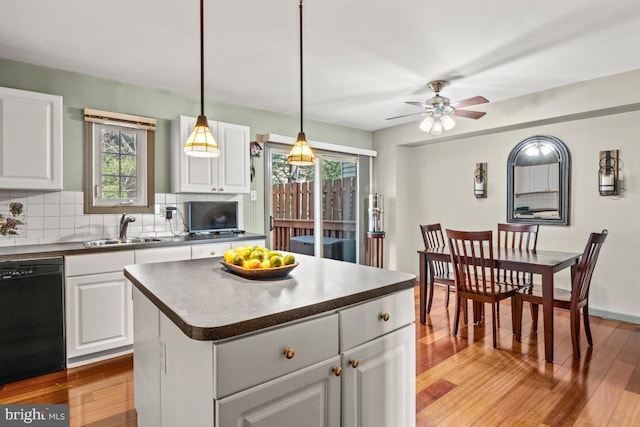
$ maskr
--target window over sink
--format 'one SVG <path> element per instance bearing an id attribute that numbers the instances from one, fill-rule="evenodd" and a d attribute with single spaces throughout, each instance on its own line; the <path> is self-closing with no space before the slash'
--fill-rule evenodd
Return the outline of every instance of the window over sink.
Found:
<path id="1" fill-rule="evenodd" d="M 152 213 L 154 206 L 154 157 L 155 119 L 124 114 L 88 109 L 84 109 L 85 136 L 87 151 L 85 181 L 85 213 Z"/>

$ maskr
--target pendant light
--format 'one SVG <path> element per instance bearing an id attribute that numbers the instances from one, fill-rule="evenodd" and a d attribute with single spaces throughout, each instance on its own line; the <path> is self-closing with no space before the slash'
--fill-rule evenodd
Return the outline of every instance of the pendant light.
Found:
<path id="1" fill-rule="evenodd" d="M 315 158 L 313 153 L 307 142 L 303 129 L 303 30 L 303 26 L 302 22 L 303 16 L 302 8 L 303 10 L 302 0 L 300 0 L 299 5 L 300 27 L 299 33 L 300 41 L 300 131 L 298 134 L 297 141 L 287 157 L 287 163 L 296 166 L 306 166 L 313 165 L 315 161 Z"/>
<path id="2" fill-rule="evenodd" d="M 209 127 L 207 118 L 204 114 L 204 38 L 203 34 L 204 30 L 203 4 L 204 0 L 200 0 L 200 58 L 201 88 L 200 92 L 201 98 L 201 112 L 197 119 L 194 129 L 184 145 L 184 152 L 188 155 L 198 157 L 216 157 L 220 155 L 220 149 Z"/>

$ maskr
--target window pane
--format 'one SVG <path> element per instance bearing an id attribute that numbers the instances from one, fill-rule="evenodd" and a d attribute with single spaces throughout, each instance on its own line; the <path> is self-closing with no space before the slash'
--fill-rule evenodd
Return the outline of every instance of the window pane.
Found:
<path id="1" fill-rule="evenodd" d="M 101 140 L 102 142 L 102 146 L 101 150 L 105 153 L 119 153 L 119 132 L 114 130 L 106 129 L 102 129 L 102 136 Z"/>
<path id="2" fill-rule="evenodd" d="M 130 177 L 126 177 L 124 176 L 120 178 L 120 189 L 123 198 L 135 198 L 137 182 L 136 176 Z"/>
<path id="3" fill-rule="evenodd" d="M 113 154 L 103 153 L 102 158 L 102 175 L 118 175 L 120 171 L 119 156 L 118 154 Z"/>
<path id="4" fill-rule="evenodd" d="M 102 193 L 102 198 L 105 199 L 119 199 L 118 194 L 117 192 L 110 191 L 106 191 Z"/>
<path id="5" fill-rule="evenodd" d="M 121 154 L 131 154 L 136 155 L 136 134 L 131 132 L 121 132 Z"/>
<path id="6" fill-rule="evenodd" d="M 123 155 L 120 159 L 120 174 L 124 176 L 135 176 L 137 171 L 137 157 L 133 156 Z"/>

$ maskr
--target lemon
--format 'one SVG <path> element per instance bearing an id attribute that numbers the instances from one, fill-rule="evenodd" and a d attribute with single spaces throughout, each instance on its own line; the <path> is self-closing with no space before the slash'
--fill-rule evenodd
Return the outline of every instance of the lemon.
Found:
<path id="1" fill-rule="evenodd" d="M 232 263 L 236 253 L 234 250 L 230 249 L 229 249 L 225 251 L 223 256 L 226 263 Z"/>
<path id="2" fill-rule="evenodd" d="M 232 262 L 234 265 L 243 266 L 244 258 L 243 260 L 242 256 L 235 254 L 232 260 Z"/>
<path id="3" fill-rule="evenodd" d="M 266 259 L 262 261 L 260 265 L 261 268 L 267 269 L 271 267 L 270 260 Z"/>
<path id="4" fill-rule="evenodd" d="M 272 255 L 269 259 L 270 265 L 273 267 L 280 267 L 282 264 L 283 260 L 281 256 L 276 255 Z"/>
<path id="5" fill-rule="evenodd" d="M 250 254 L 249 259 L 254 259 L 261 260 L 264 258 L 264 254 L 262 251 L 258 250 L 253 250 Z"/>
<path id="6" fill-rule="evenodd" d="M 281 252 L 275 251 L 268 251 L 268 255 L 266 255 L 270 258 L 274 256 L 277 256 L 281 257 L 283 256 Z"/>
<path id="7" fill-rule="evenodd" d="M 244 259 L 248 259 L 249 258 L 251 253 L 251 249 L 247 247 L 244 247 L 239 253 Z"/>
<path id="8" fill-rule="evenodd" d="M 260 268 L 261 264 L 260 260 L 256 259 L 248 259 L 250 260 L 245 260 L 244 264 L 244 268 L 249 269 L 253 269 Z"/>
<path id="9" fill-rule="evenodd" d="M 283 259 L 284 266 L 285 265 L 290 265 L 295 263 L 295 257 L 291 254 L 287 254 Z"/>

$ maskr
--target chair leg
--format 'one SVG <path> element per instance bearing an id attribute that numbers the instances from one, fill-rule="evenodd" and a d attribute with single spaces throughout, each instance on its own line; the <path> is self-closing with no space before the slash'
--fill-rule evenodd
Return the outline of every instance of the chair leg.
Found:
<path id="1" fill-rule="evenodd" d="M 513 332 L 515 336 L 515 340 L 518 342 L 521 342 L 522 316 L 523 306 L 523 302 L 521 297 L 517 294 L 511 299 L 512 305 L 512 316 Z"/>
<path id="2" fill-rule="evenodd" d="M 588 310 L 588 305 L 583 306 L 583 314 L 585 331 L 588 343 L 589 346 L 593 346 L 593 342 L 591 333 L 589 317 Z"/>
<path id="3" fill-rule="evenodd" d="M 538 304 L 530 303 L 530 307 L 532 320 L 533 331 L 537 332 L 538 328 Z"/>
<path id="4" fill-rule="evenodd" d="M 492 327 L 493 343 L 493 347 L 497 349 L 497 316 L 496 303 L 491 303 L 492 309 Z"/>
<path id="5" fill-rule="evenodd" d="M 454 318 L 453 331 L 452 336 L 456 336 L 458 331 L 460 314 L 461 304 L 461 298 L 459 298 L 456 294 L 456 306 Z M 466 304 L 466 299 L 465 301 L 465 306 Z"/>
<path id="6" fill-rule="evenodd" d="M 450 289 L 450 285 L 446 285 L 445 305 L 445 308 L 448 308 L 449 306 Z"/>
<path id="7" fill-rule="evenodd" d="M 468 320 L 468 314 L 467 299 L 461 299 L 460 302 L 462 304 L 463 316 L 463 320 L 465 325 L 468 325 L 469 321 Z"/>
<path id="8" fill-rule="evenodd" d="M 570 314 L 571 334 L 573 349 L 574 358 L 578 360 L 580 359 L 580 350 L 579 346 L 580 330 L 580 319 L 579 312 L 575 310 L 571 310 Z"/>

